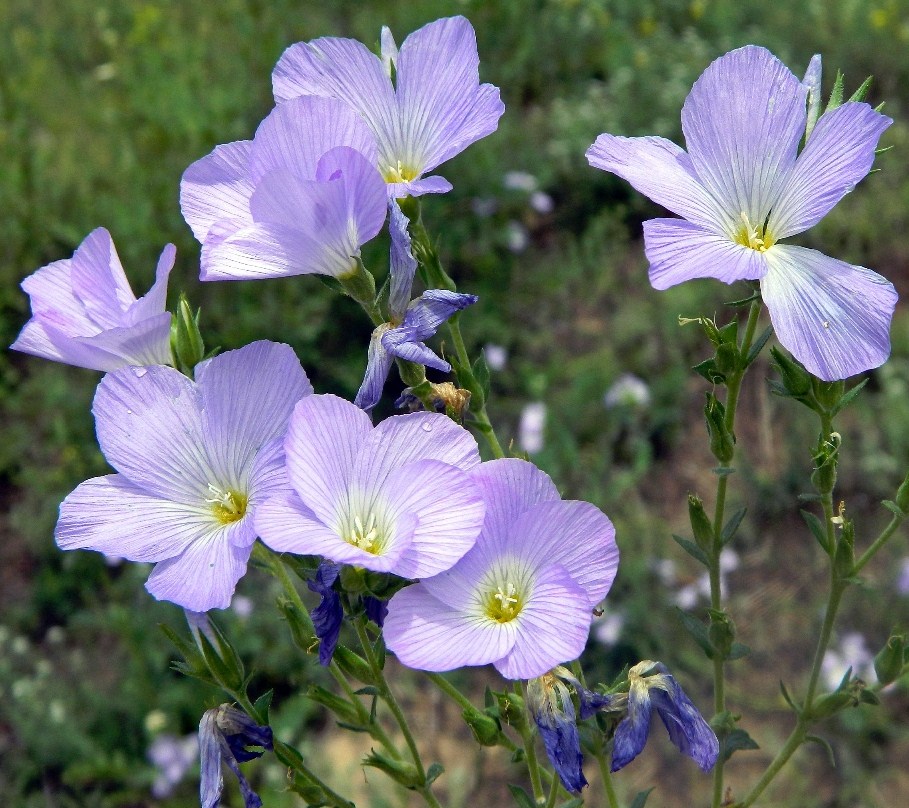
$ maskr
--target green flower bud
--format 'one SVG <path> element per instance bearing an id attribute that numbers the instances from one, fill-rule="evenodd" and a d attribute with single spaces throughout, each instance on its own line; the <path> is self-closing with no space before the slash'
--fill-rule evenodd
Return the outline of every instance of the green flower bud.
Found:
<path id="1" fill-rule="evenodd" d="M 706 552 L 711 552 L 713 547 L 714 535 L 713 525 L 706 513 L 701 499 L 693 494 L 688 494 L 688 508 L 690 521 L 697 546 Z"/>
<path id="2" fill-rule="evenodd" d="M 889 638 L 887 643 L 881 651 L 874 657 L 874 668 L 879 681 L 883 685 L 887 685 L 899 678 L 905 666 L 906 642 L 906 636 L 894 634 Z"/>
<path id="3" fill-rule="evenodd" d="M 706 397 L 707 401 L 704 411 L 710 443 L 711 451 L 720 463 L 725 464 L 730 462 L 734 455 L 735 437 L 728 429 L 725 423 L 725 408 L 712 392 L 707 392 Z"/>
<path id="4" fill-rule="evenodd" d="M 345 674 L 353 677 L 367 685 L 378 685 L 379 683 L 372 669 L 364 659 L 356 653 L 345 646 L 339 644 L 336 647 L 333 656 L 333 660 Z"/>
<path id="5" fill-rule="evenodd" d="M 484 746 L 496 746 L 502 736 L 499 721 L 484 711 L 480 711 L 475 708 L 470 708 L 463 711 L 462 716 L 470 728 L 477 742 Z"/>
<path id="6" fill-rule="evenodd" d="M 318 685 L 310 685 L 306 692 L 307 698 L 327 708 L 341 721 L 354 726 L 363 726 L 360 715 L 351 702 Z"/>
<path id="7" fill-rule="evenodd" d="M 824 695 L 814 701 L 810 713 L 811 719 L 820 719 L 828 717 L 844 709 L 849 706 L 856 706 L 855 700 L 852 694 L 847 690 L 840 690 Z"/>
<path id="8" fill-rule="evenodd" d="M 772 347 L 770 350 L 774 366 L 780 375 L 783 387 L 788 395 L 808 403 L 808 395 L 811 389 L 812 377 L 801 364 L 776 347 Z"/>
<path id="9" fill-rule="evenodd" d="M 363 759 L 362 765 L 378 768 L 394 780 L 410 790 L 421 788 L 424 783 L 417 770 L 412 764 L 402 761 L 393 759 L 379 752 L 373 751 Z"/>
<path id="10" fill-rule="evenodd" d="M 896 505 L 904 512 L 909 512 L 909 473 L 897 491 L 895 499 Z"/>
<path id="11" fill-rule="evenodd" d="M 176 368 L 187 375 L 191 375 L 194 367 L 205 358 L 205 349 L 199 326 L 200 308 L 194 315 L 186 296 L 181 294 L 177 308 L 172 317 L 170 338 L 172 358 Z"/>
<path id="12" fill-rule="evenodd" d="M 290 629 L 293 642 L 298 648 L 308 654 L 313 652 L 318 648 L 319 642 L 314 632 L 314 627 L 308 617 L 304 617 L 296 605 L 288 599 L 280 598 L 277 603 L 278 608 Z"/>
<path id="13" fill-rule="evenodd" d="M 708 630 L 708 637 L 712 646 L 723 659 L 728 658 L 734 642 L 736 633 L 733 621 L 724 611 L 709 609 L 710 624 Z"/>

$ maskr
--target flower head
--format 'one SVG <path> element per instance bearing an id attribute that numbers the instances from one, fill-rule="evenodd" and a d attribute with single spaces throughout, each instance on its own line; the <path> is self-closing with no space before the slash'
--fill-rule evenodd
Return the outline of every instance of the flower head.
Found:
<path id="1" fill-rule="evenodd" d="M 22 282 L 22 288 L 30 297 L 32 316 L 12 346 L 14 350 L 77 366 L 106 372 L 130 365 L 166 364 L 170 362 L 170 314 L 165 311 L 168 276 L 176 258 L 174 245 L 167 245 L 159 258 L 155 282 L 148 294 L 137 300 L 132 292 L 109 232 L 103 228 L 97 228 L 88 235 L 70 259 L 63 259 L 41 268 Z"/>
<path id="2" fill-rule="evenodd" d="M 629 763 L 643 750 L 648 737 L 652 713 L 654 708 L 665 725 L 671 740 L 681 752 L 692 758 L 703 771 L 709 771 L 715 765 L 719 752 L 719 744 L 716 735 L 667 669 L 662 663 L 645 660 L 629 669 L 628 713 L 615 730 L 611 771 L 617 771 Z"/>
<path id="3" fill-rule="evenodd" d="M 227 704 L 205 711 L 199 727 L 199 743 L 201 762 L 200 796 L 202 808 L 218 808 L 224 780 L 221 775 L 221 763 L 226 764 L 237 777 L 246 808 L 261 808 L 263 802 L 253 790 L 239 768 L 239 764 L 260 757 L 264 752 L 249 747 L 273 748 L 272 729 L 267 726 L 259 726 L 243 712 Z"/>
<path id="4" fill-rule="evenodd" d="M 411 251 L 411 241 L 407 229 L 409 221 L 396 202 L 392 199 L 390 222 L 391 240 L 389 309 L 392 321 L 378 326 L 374 331 L 370 342 L 366 375 L 355 400 L 357 406 L 368 410 L 377 403 L 394 359 L 399 358 L 427 366 L 446 373 L 451 371 L 450 364 L 438 356 L 424 344 L 450 316 L 477 301 L 477 296 L 444 290 L 428 290 L 417 299 L 410 301 L 411 289 L 417 265 Z"/>
<path id="5" fill-rule="evenodd" d="M 327 37 L 293 45 L 284 52 L 273 73 L 274 94 L 279 106 L 301 96 L 318 96 L 343 100 L 359 113 L 373 132 L 378 146 L 375 162 L 393 197 L 447 192 L 452 186 L 443 178 L 422 176 L 496 129 L 504 109 L 497 87 L 479 83 L 479 61 L 474 30 L 466 19 L 459 16 L 433 21 L 409 35 L 398 49 L 389 29 L 382 29 L 381 56 L 374 55 L 363 43 L 350 39 Z"/>
<path id="6" fill-rule="evenodd" d="M 819 61 L 812 62 L 807 84 L 800 81 L 766 49 L 748 45 L 720 57 L 708 67 L 690 91 L 681 115 L 688 152 L 658 136 L 628 138 L 602 134 L 586 153 L 591 165 L 621 176 L 654 201 L 684 218 L 650 220 L 644 224 L 645 249 L 650 265 L 650 281 L 655 288 L 664 289 L 689 279 L 711 277 L 727 282 L 757 279 L 779 341 L 812 373 L 824 380 L 838 380 L 882 364 L 890 354 L 889 327 L 897 296 L 892 284 L 867 268 L 850 265 L 812 250 L 781 242 L 813 226 L 870 171 L 879 137 L 893 121 L 864 103 L 849 102 L 819 116 L 799 154 L 809 119 L 806 104 L 817 98 Z"/>
<path id="7" fill-rule="evenodd" d="M 486 517 L 475 547 L 451 569 L 394 594 L 384 628 L 387 645 L 406 666 L 440 672 L 468 665 L 493 664 L 505 677 L 513 679 L 539 677 L 559 663 L 577 658 L 586 644 L 594 607 L 607 594 L 617 570 L 618 554 L 611 521 L 590 503 L 561 500 L 550 478 L 530 463 L 513 458 L 486 462 L 471 472 L 486 502 Z"/>
<path id="8" fill-rule="evenodd" d="M 376 236 L 384 223 L 387 200 L 384 183 L 374 165 L 376 145 L 372 134 L 356 113 L 344 103 L 329 98 L 297 98 L 273 110 L 260 125 L 252 141 L 240 141 L 218 146 L 212 153 L 189 166 L 181 180 L 181 211 L 202 246 L 201 280 L 222 280 L 277 277 L 314 273 L 342 277 L 355 272 L 361 245 Z"/>
<path id="9" fill-rule="evenodd" d="M 483 521 L 484 503 L 467 471 L 479 464 L 479 451 L 471 434 L 445 416 L 431 412 L 390 417 L 374 428 L 368 416 L 353 404 L 332 395 L 314 395 L 301 400 L 294 410 L 285 442 L 288 476 L 293 490 L 270 499 L 256 514 L 256 527 L 264 542 L 277 551 L 321 555 L 330 560 L 410 578 L 425 577 L 449 568 L 473 546 Z"/>
<path id="10" fill-rule="evenodd" d="M 228 606 L 238 579 L 244 574 L 255 536 L 253 514 L 265 498 L 286 488 L 281 440 L 294 404 L 313 390 L 290 346 L 262 341 L 220 355 L 197 366 L 195 382 L 169 367 L 125 368 L 105 376 L 98 388 L 93 407 L 98 438 L 103 454 L 118 473 L 91 479 L 78 486 L 62 503 L 56 531 L 57 544 L 64 549 L 91 549 L 136 561 L 158 562 L 145 587 L 158 599 L 169 600 L 197 613 Z"/>

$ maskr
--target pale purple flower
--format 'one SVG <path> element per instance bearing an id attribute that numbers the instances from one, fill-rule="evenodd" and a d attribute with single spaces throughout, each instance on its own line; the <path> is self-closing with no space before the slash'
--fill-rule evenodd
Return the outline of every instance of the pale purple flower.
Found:
<path id="1" fill-rule="evenodd" d="M 540 452 L 544 445 L 545 425 L 547 413 L 545 402 L 531 402 L 524 406 L 521 412 L 518 431 L 518 444 L 522 451 L 532 454 Z"/>
<path id="2" fill-rule="evenodd" d="M 879 137 L 892 121 L 864 103 L 848 102 L 820 116 L 800 154 L 798 149 L 808 122 L 806 104 L 812 86 L 818 88 L 814 62 L 806 86 L 767 50 L 749 45 L 714 60 L 694 85 L 681 112 L 687 152 L 664 138 L 600 136 L 586 154 L 591 165 L 621 176 L 641 192 L 683 219 L 654 219 L 644 223 L 645 250 L 650 264 L 650 282 L 660 290 L 693 278 L 712 277 L 728 283 L 757 279 L 778 339 L 810 372 L 825 380 L 841 379 L 882 364 L 890 354 L 889 327 L 897 296 L 892 284 L 871 270 L 833 259 L 817 251 L 779 242 L 813 226 L 870 171 Z"/>
<path id="3" fill-rule="evenodd" d="M 611 521 L 591 503 L 561 500 L 551 478 L 531 464 L 514 458 L 486 462 L 471 472 L 486 501 L 486 517 L 475 547 L 451 569 L 394 594 L 390 602 L 384 630 L 387 645 L 407 667 L 440 672 L 470 665 L 493 664 L 503 676 L 513 679 L 539 677 L 559 663 L 577 658 L 587 642 L 593 609 L 609 590 L 617 570 L 618 554 Z"/>
<path id="4" fill-rule="evenodd" d="M 90 549 L 143 562 L 158 562 L 145 586 L 155 598 L 172 601 L 195 613 L 228 606 L 238 579 L 244 574 L 256 535 L 252 517 L 263 500 L 287 487 L 281 441 L 294 404 L 313 390 L 290 346 L 262 341 L 220 355 L 195 367 L 195 382 L 169 367 L 125 368 L 105 376 L 98 388 L 93 405 L 98 440 L 105 457 L 118 473 L 91 479 L 78 486 L 62 503 L 55 538 L 62 549 Z"/>
<path id="5" fill-rule="evenodd" d="M 182 780 L 196 759 L 199 752 L 198 737 L 196 733 L 182 737 L 166 733 L 156 736 L 149 746 L 147 753 L 148 760 L 156 768 L 156 775 L 151 787 L 151 793 L 154 798 L 161 799 L 169 797 Z"/>
<path id="6" fill-rule="evenodd" d="M 252 788 L 239 768 L 239 764 L 262 756 L 264 750 L 273 749 L 273 734 L 270 727 L 257 725 L 249 716 L 228 704 L 223 704 L 204 713 L 199 725 L 200 773 L 200 794 L 201 808 L 218 808 L 223 787 L 221 767 L 224 762 L 237 778 L 245 808 L 261 808 L 262 801 Z"/>
<path id="7" fill-rule="evenodd" d="M 394 197 L 448 192 L 452 186 L 444 177 L 422 177 L 496 129 L 504 109 L 497 87 L 479 83 L 479 60 L 474 30 L 466 19 L 459 16 L 433 21 L 409 35 L 398 49 L 388 28 L 382 30 L 380 58 L 357 40 L 329 37 L 298 43 L 287 49 L 273 71 L 273 91 L 279 105 L 301 96 L 317 96 L 340 99 L 356 110 L 371 128 L 378 145 L 375 164 L 388 184 L 388 193 Z"/>
<path id="8" fill-rule="evenodd" d="M 417 363 L 447 373 L 451 371 L 451 365 L 436 354 L 424 344 L 450 316 L 477 301 L 477 296 L 444 290 L 428 290 L 415 300 L 410 299 L 417 262 L 412 254 L 410 237 L 407 228 L 409 221 L 394 199 L 390 201 L 390 232 L 391 238 L 389 300 L 390 322 L 380 324 L 373 332 L 368 351 L 368 363 L 364 379 L 355 399 L 356 405 L 366 410 L 372 408 L 380 399 L 383 387 L 395 358 Z"/>
<path id="9" fill-rule="evenodd" d="M 909 596 L 909 557 L 906 557 L 901 560 L 899 567 L 899 572 L 896 583 L 897 592 L 901 595 L 905 596 Z"/>
<path id="10" fill-rule="evenodd" d="M 648 406 L 651 400 L 651 394 L 648 385 L 639 377 L 630 373 L 624 373 L 617 378 L 604 395 L 604 403 L 607 409 L 613 409 L 619 407 L 639 407 L 644 408 Z"/>
<path id="11" fill-rule="evenodd" d="M 830 690 L 836 690 L 847 672 L 851 670 L 853 676 L 857 677 L 870 684 L 877 682 L 877 677 L 874 666 L 874 656 L 868 647 L 866 637 L 857 631 L 850 631 L 842 635 L 834 646 L 827 649 L 821 667 L 821 675 Z"/>
<path id="12" fill-rule="evenodd" d="M 332 561 L 417 579 L 448 569 L 473 546 L 483 521 L 484 503 L 467 471 L 479 464 L 478 446 L 470 433 L 442 414 L 422 413 L 394 416 L 373 427 L 368 415 L 354 404 L 332 395 L 314 395 L 301 400 L 293 411 L 285 443 L 287 470 L 292 490 L 265 501 L 256 514 L 256 527 L 263 541 L 275 551 L 323 556 Z"/>
<path id="13" fill-rule="evenodd" d="M 319 274 L 342 277 L 357 271 L 361 245 L 379 233 L 385 218 L 387 201 L 384 182 L 375 167 L 376 143 L 368 127 L 350 107 L 340 101 L 323 98 L 299 98 L 277 107 L 261 122 L 253 140 L 224 144 L 186 169 L 181 182 L 181 211 L 197 239 L 202 243 L 201 280 L 229 280 Z"/>
<path id="14" fill-rule="evenodd" d="M 109 232 L 103 228 L 97 228 L 88 235 L 70 259 L 59 260 L 40 269 L 22 282 L 22 288 L 30 297 L 32 316 L 10 348 L 29 354 L 89 369 L 108 371 L 131 365 L 167 364 L 171 361 L 170 344 L 170 314 L 165 311 L 168 276 L 175 261 L 175 248 L 171 243 L 165 247 L 158 261 L 155 282 L 148 294 L 137 300 L 130 287 Z"/>
<path id="15" fill-rule="evenodd" d="M 504 370 L 508 360 L 508 349 L 503 345 L 492 343 L 487 343 L 483 348 L 483 355 L 488 366 L 491 370 L 498 371 Z"/>
<path id="16" fill-rule="evenodd" d="M 644 749 L 649 733 L 652 714 L 655 710 L 665 725 L 671 740 L 680 751 L 693 759 L 704 772 L 709 771 L 716 763 L 719 753 L 719 744 L 716 735 L 663 663 L 645 660 L 632 667 L 628 672 L 629 686 L 627 705 L 628 713 L 615 730 L 611 769 L 614 773 L 627 765 Z"/>

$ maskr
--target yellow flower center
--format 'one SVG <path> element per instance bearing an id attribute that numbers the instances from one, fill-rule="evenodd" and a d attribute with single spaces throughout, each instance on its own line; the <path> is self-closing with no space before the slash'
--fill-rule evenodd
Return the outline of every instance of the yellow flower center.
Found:
<path id="1" fill-rule="evenodd" d="M 516 618 L 521 611 L 524 605 L 515 585 L 509 581 L 507 584 L 497 586 L 496 591 L 488 594 L 485 605 L 485 613 L 491 619 L 501 623 L 506 623 Z"/>
<path id="2" fill-rule="evenodd" d="M 735 242 L 741 245 L 758 251 L 763 252 L 770 248 L 776 241 L 766 228 L 766 222 L 759 227 L 753 226 L 746 212 L 742 212 L 740 216 L 742 223 L 736 233 L 734 238 Z"/>
<path id="3" fill-rule="evenodd" d="M 209 483 L 208 488 L 211 495 L 205 501 L 210 504 L 215 518 L 222 524 L 229 524 L 240 520 L 246 513 L 249 498 L 243 493 L 230 489 L 224 489 Z"/>
<path id="4" fill-rule="evenodd" d="M 365 524 L 359 516 L 355 517 L 353 527 L 344 538 L 346 542 L 376 556 L 381 552 L 383 543 L 380 539 L 375 514 L 370 511 Z"/>
<path id="5" fill-rule="evenodd" d="M 419 174 L 418 170 L 408 165 L 403 164 L 399 159 L 395 165 L 387 165 L 381 172 L 384 180 L 388 183 L 395 183 L 408 182 L 417 178 Z"/>

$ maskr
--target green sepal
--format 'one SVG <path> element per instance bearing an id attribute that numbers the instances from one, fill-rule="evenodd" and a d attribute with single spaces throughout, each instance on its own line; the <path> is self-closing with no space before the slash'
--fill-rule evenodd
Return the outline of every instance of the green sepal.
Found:
<path id="1" fill-rule="evenodd" d="M 804 520 L 815 538 L 825 552 L 829 555 L 830 550 L 827 533 L 820 519 L 814 513 L 801 508 L 800 512 Z"/>
<path id="2" fill-rule="evenodd" d="M 346 294 L 368 311 L 376 310 L 376 290 L 375 279 L 358 258 L 354 268 L 348 273 L 337 279 Z"/>
<path id="3" fill-rule="evenodd" d="M 709 382 L 716 385 L 724 385 L 726 382 L 726 376 L 718 370 L 716 359 L 712 357 L 692 367 L 692 370 L 700 375 Z"/>
<path id="4" fill-rule="evenodd" d="M 672 534 L 672 539 L 690 555 L 706 567 L 710 567 L 710 561 L 706 553 L 693 542 L 675 534 Z"/>
<path id="5" fill-rule="evenodd" d="M 909 512 L 909 473 L 900 486 L 895 496 L 895 503 L 902 512 Z"/>
<path id="6" fill-rule="evenodd" d="M 515 784 L 508 784 L 508 788 L 519 808 L 538 808 L 538 807 L 532 797 L 521 787 Z"/>
<path id="7" fill-rule="evenodd" d="M 700 620 L 684 611 L 680 608 L 676 607 L 677 613 L 684 627 L 702 649 L 709 659 L 714 659 L 716 653 L 711 643 L 708 633 L 707 627 Z"/>
<path id="8" fill-rule="evenodd" d="M 419 772 L 413 764 L 404 761 L 392 759 L 380 752 L 373 750 L 362 760 L 362 765 L 379 769 L 391 778 L 406 788 L 412 790 L 421 789 L 424 785 L 424 779 L 420 777 Z"/>
<path id="9" fill-rule="evenodd" d="M 318 569 L 322 561 L 321 556 L 305 555 L 280 554 L 280 561 L 297 575 L 301 580 L 306 581 L 312 580 L 314 574 Z M 265 570 L 270 572 L 270 567 L 255 560 L 255 555 L 253 555 L 254 562 Z"/>
<path id="10" fill-rule="evenodd" d="M 252 716 L 256 722 L 261 725 L 266 725 L 270 724 L 269 717 L 269 712 L 274 693 L 273 689 L 270 689 L 264 693 L 254 702 L 253 707 L 256 715 Z"/>
<path id="11" fill-rule="evenodd" d="M 802 402 L 811 408 L 815 410 L 814 402 L 811 396 L 811 376 L 799 362 L 775 346 L 770 349 L 772 364 L 780 376 L 781 382 L 771 383 L 771 389 L 774 394 L 784 397 L 790 397 Z"/>
<path id="12" fill-rule="evenodd" d="M 348 564 L 344 564 L 341 568 L 338 580 L 340 581 L 341 588 L 346 592 L 350 594 L 361 594 L 368 593 L 369 589 L 367 583 L 367 571 L 363 568 Z"/>
<path id="13" fill-rule="evenodd" d="M 426 773 L 425 785 L 428 786 L 437 780 L 444 772 L 444 766 L 438 762 L 434 762 L 427 768 Z"/>
<path id="14" fill-rule="evenodd" d="M 290 630 L 292 640 L 296 646 L 306 654 L 312 654 L 319 645 L 319 640 L 315 633 L 314 628 L 308 615 L 304 616 L 294 602 L 284 597 L 279 597 L 276 602 L 277 608 L 286 622 Z"/>
<path id="15" fill-rule="evenodd" d="M 199 323 L 201 308 L 194 313 L 185 294 L 181 293 L 176 310 L 172 315 L 170 333 L 170 345 L 172 358 L 175 368 L 192 379 L 194 367 L 206 358 L 204 342 L 200 332 Z"/>
<path id="16" fill-rule="evenodd" d="M 855 699 L 851 693 L 846 690 L 838 690 L 824 695 L 815 700 L 811 707 L 809 715 L 811 719 L 821 719 L 826 718 L 844 709 L 849 706 L 855 706 Z"/>
<path id="17" fill-rule="evenodd" d="M 340 720 L 348 724 L 365 729 L 369 729 L 363 722 L 360 713 L 350 701 L 335 694 L 320 685 L 313 684 L 308 687 L 306 693 L 307 698 L 328 709 Z"/>
<path id="18" fill-rule="evenodd" d="M 723 343 L 717 347 L 715 361 L 716 369 L 724 376 L 734 372 L 739 367 L 740 361 L 740 354 L 737 345 L 728 343 Z"/>
<path id="19" fill-rule="evenodd" d="M 742 507 L 732 515 L 723 527 L 720 538 L 721 544 L 724 546 L 730 542 L 736 533 L 747 512 L 747 508 Z"/>
<path id="20" fill-rule="evenodd" d="M 883 685 L 887 685 L 899 678 L 903 672 L 907 650 L 906 635 L 902 634 L 892 634 L 884 647 L 874 658 L 874 668 L 879 681 Z"/>
<path id="21" fill-rule="evenodd" d="M 520 730 L 521 728 L 526 727 L 526 717 L 524 699 L 519 695 L 513 692 L 504 691 L 506 692 L 492 691 L 493 696 L 496 700 L 497 714 L 501 721 Z"/>
<path id="22" fill-rule="evenodd" d="M 751 304 L 752 302 L 761 300 L 760 288 L 755 288 L 753 292 L 748 297 L 727 302 L 723 305 L 736 308 L 742 308 Z"/>
<path id="23" fill-rule="evenodd" d="M 786 702 L 799 717 L 802 713 L 802 708 L 797 704 L 790 694 L 784 682 L 781 679 L 779 683 L 781 694 Z"/>
<path id="24" fill-rule="evenodd" d="M 740 371 L 748 368 L 756 359 L 772 335 L 773 333 L 773 326 L 768 326 L 757 338 L 753 343 L 743 363 L 740 367 Z"/>
<path id="25" fill-rule="evenodd" d="M 830 413 L 831 417 L 835 416 L 851 403 L 868 382 L 870 378 L 864 378 L 861 382 L 850 389 L 843 394 L 833 407 Z"/>
<path id="26" fill-rule="evenodd" d="M 655 787 L 652 787 L 646 790 L 638 792 L 628 808 L 643 808 L 646 804 L 648 797 Z"/>
<path id="27" fill-rule="evenodd" d="M 338 644 L 335 649 L 333 660 L 344 673 L 355 678 L 366 685 L 379 686 L 379 680 L 366 660 L 357 653 L 343 645 Z"/>
<path id="28" fill-rule="evenodd" d="M 476 381 L 478 389 L 476 392 L 472 391 L 472 396 L 478 392 L 481 394 L 482 404 L 489 400 L 491 388 L 491 376 L 488 364 L 485 358 L 485 353 L 481 352 L 477 359 L 473 362 L 472 369 L 473 376 Z"/>
<path id="29" fill-rule="evenodd" d="M 373 651 L 376 657 L 377 663 L 380 670 L 384 670 L 386 659 L 386 646 L 384 636 L 384 634 L 379 634 L 373 645 Z"/>
<path id="30" fill-rule="evenodd" d="M 805 742 L 811 742 L 819 745 L 826 751 L 830 765 L 835 768 L 836 766 L 836 762 L 833 749 L 830 743 L 825 739 L 819 736 L 812 734 L 808 734 L 805 738 Z"/>
<path id="31" fill-rule="evenodd" d="M 175 660 L 171 662 L 171 668 L 179 673 L 217 686 L 219 682 L 213 678 L 204 659 L 194 642 L 190 642 L 169 626 L 160 623 L 159 628 L 183 656 L 185 661 Z"/>
<path id="32" fill-rule="evenodd" d="M 847 102 L 864 102 L 873 80 L 873 76 L 868 76 L 850 97 Z"/>
<path id="33" fill-rule="evenodd" d="M 469 727 L 475 738 L 480 745 L 489 747 L 498 745 L 502 739 L 501 724 L 498 718 L 487 711 L 481 711 L 472 707 L 462 711 L 462 717 Z"/>
<path id="34" fill-rule="evenodd" d="M 209 619 L 209 624 L 215 636 L 216 647 L 201 630 L 196 638 L 203 656 L 212 674 L 223 688 L 230 692 L 238 692 L 244 688 L 245 680 L 245 670 L 241 659 L 224 634 L 213 621 Z"/>
<path id="35" fill-rule="evenodd" d="M 841 106 L 843 102 L 844 80 L 844 76 L 842 72 L 838 70 L 833 88 L 826 107 L 825 112 L 828 112 Z"/>
<path id="36" fill-rule="evenodd" d="M 843 380 L 827 381 L 822 380 L 812 375 L 811 380 L 814 397 L 818 404 L 819 408 L 818 412 L 825 412 L 831 415 L 844 397 L 845 391 L 845 383 Z"/>
<path id="37" fill-rule="evenodd" d="M 704 412 L 710 443 L 711 452 L 721 464 L 728 464 L 734 456 L 736 438 L 729 430 L 725 422 L 725 408 L 712 392 L 707 392 Z"/>

